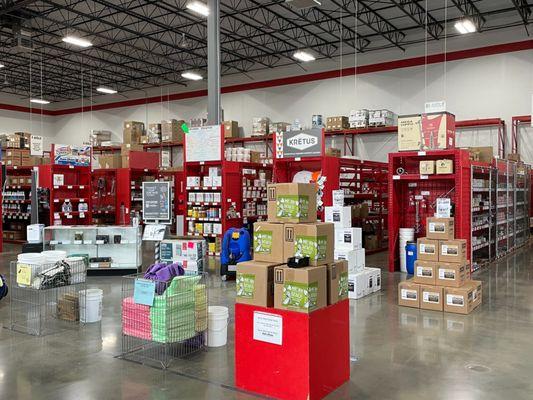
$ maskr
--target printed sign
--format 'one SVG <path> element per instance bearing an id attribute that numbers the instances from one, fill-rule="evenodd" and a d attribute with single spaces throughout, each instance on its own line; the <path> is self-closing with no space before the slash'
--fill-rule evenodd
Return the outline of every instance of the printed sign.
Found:
<path id="1" fill-rule="evenodd" d="M 287 132 L 276 134 L 276 138 L 277 146 L 282 143 L 282 147 L 279 151 L 276 147 L 276 154 L 277 158 L 306 157 L 320 156 L 322 153 L 322 129 L 310 129 L 306 130 Z"/>
<path id="2" fill-rule="evenodd" d="M 443 100 L 439 101 L 427 102 L 425 104 L 425 113 L 444 112 L 446 111 L 446 102 Z"/>
<path id="3" fill-rule="evenodd" d="M 142 189 L 142 205 L 143 219 L 146 221 L 170 221 L 171 217 L 170 210 L 170 182 L 143 182 Z"/>
<path id="4" fill-rule="evenodd" d="M 30 155 L 33 156 L 43 156 L 43 137 L 41 136 L 35 135 L 31 135 L 30 140 Z"/>
<path id="5" fill-rule="evenodd" d="M 193 128 L 185 135 L 185 152 L 186 162 L 219 161 L 221 160 L 221 150 L 223 145 L 220 125 L 214 125 L 212 126 L 208 126 Z"/>
<path id="6" fill-rule="evenodd" d="M 166 225 L 158 224 L 146 224 L 145 227 L 143 235 L 143 240 L 146 241 L 159 241 L 163 240 L 167 229 Z"/>
<path id="7" fill-rule="evenodd" d="M 92 147 L 83 145 L 79 146 L 56 144 L 53 146 L 54 154 L 54 164 L 62 165 L 85 166 L 91 166 L 91 157 Z"/>
<path id="8" fill-rule="evenodd" d="M 167 149 L 161 151 L 161 167 L 166 168 L 171 167 L 171 161 L 170 159 L 171 151 Z"/>
<path id="9" fill-rule="evenodd" d="M 253 339 L 256 340 L 278 345 L 282 345 L 283 327 L 283 319 L 280 315 L 254 311 L 253 335 Z"/>
<path id="10" fill-rule="evenodd" d="M 135 279 L 134 290 L 134 303 L 139 304 L 150 306 L 153 306 L 156 288 L 156 282 L 150 280 L 144 279 Z"/>
<path id="11" fill-rule="evenodd" d="M 17 264 L 17 275 L 16 280 L 17 284 L 24 286 L 30 286 L 31 282 L 32 270 L 30 266 L 25 264 Z"/>

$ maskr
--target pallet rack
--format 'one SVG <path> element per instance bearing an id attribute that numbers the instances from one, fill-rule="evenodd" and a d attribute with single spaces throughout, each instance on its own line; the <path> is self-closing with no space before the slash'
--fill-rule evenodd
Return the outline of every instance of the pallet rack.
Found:
<path id="1" fill-rule="evenodd" d="M 5 242 L 18 244 L 26 242 L 26 226 L 31 222 L 31 173 L 34 167 L 32 166 L 5 166 L 6 175 L 2 201 L 2 211 L 3 229 L 2 236 Z"/>
<path id="2" fill-rule="evenodd" d="M 39 187 L 49 189 L 49 202 L 50 210 L 49 225 L 88 225 L 92 223 L 92 213 L 91 200 L 92 196 L 91 179 L 91 166 L 79 166 L 51 164 L 38 166 L 39 170 Z M 66 200 L 72 204 L 72 211 L 66 213 L 61 209 Z M 54 179 L 56 175 L 63 175 L 63 184 L 55 184 Z M 87 211 L 79 211 L 79 203 L 87 203 Z"/>

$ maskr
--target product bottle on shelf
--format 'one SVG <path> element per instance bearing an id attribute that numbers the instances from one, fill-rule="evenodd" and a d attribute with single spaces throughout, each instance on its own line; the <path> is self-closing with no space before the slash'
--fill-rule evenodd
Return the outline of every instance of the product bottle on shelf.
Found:
<path id="1" fill-rule="evenodd" d="M 124 225 L 126 224 L 125 207 L 124 203 L 122 202 L 120 206 L 119 223 L 119 225 Z"/>

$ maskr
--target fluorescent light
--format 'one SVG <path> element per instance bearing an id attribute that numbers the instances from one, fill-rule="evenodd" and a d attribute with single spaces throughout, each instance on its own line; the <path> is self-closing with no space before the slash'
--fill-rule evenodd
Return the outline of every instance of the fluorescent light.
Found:
<path id="1" fill-rule="evenodd" d="M 63 43 L 64 42 L 77 46 L 85 48 L 92 46 L 92 43 L 88 40 L 73 36 L 67 36 L 62 39 Z"/>
<path id="2" fill-rule="evenodd" d="M 48 104 L 51 102 L 43 99 L 39 99 L 35 98 L 36 99 L 30 99 L 30 102 L 40 104 Z"/>
<path id="3" fill-rule="evenodd" d="M 298 51 L 293 54 L 293 57 L 301 61 L 306 62 L 314 61 L 316 58 L 310 53 L 306 51 Z"/>
<path id="4" fill-rule="evenodd" d="M 118 91 L 111 88 L 105 87 L 98 87 L 96 90 L 96 91 L 107 94 L 116 94 L 117 92 Z"/>
<path id="5" fill-rule="evenodd" d="M 192 1 L 188 3 L 187 2 L 186 8 L 194 12 L 203 16 L 208 16 L 209 14 L 209 10 L 208 6 L 204 3 L 200 1 Z"/>
<path id="6" fill-rule="evenodd" d="M 199 73 L 191 71 L 188 71 L 183 73 L 180 75 L 184 78 L 196 81 L 201 80 L 203 79 L 202 75 L 199 74 Z"/>
<path id="7" fill-rule="evenodd" d="M 4 68 L 6 66 L 4 64 L 0 64 L 0 68 Z"/>
<path id="8" fill-rule="evenodd" d="M 463 19 L 461 20 L 460 20 L 455 23 L 455 27 L 458 32 L 462 34 L 464 34 L 476 32 L 476 27 L 472 21 L 468 19 Z"/>

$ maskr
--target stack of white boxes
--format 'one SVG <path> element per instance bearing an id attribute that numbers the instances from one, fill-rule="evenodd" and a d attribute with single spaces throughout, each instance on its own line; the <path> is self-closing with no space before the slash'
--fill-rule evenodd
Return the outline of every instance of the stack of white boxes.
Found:
<path id="1" fill-rule="evenodd" d="M 207 244 L 205 240 L 201 239 L 180 238 L 178 239 L 168 239 L 161 241 L 160 248 L 160 261 L 167 263 L 178 263 L 183 266 L 186 275 L 198 275 L 205 271 L 207 267 Z"/>
<path id="2" fill-rule="evenodd" d="M 337 205 L 325 208 L 325 222 L 331 222 L 335 224 L 335 243 L 334 256 L 335 260 L 346 260 L 348 263 L 348 274 L 349 298 L 358 299 L 381 289 L 381 269 L 377 268 L 369 268 L 365 267 L 365 250 L 362 246 L 362 228 L 352 227 L 352 207 L 348 206 L 344 206 L 340 203 L 343 199 L 338 198 Z"/>

